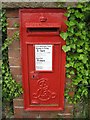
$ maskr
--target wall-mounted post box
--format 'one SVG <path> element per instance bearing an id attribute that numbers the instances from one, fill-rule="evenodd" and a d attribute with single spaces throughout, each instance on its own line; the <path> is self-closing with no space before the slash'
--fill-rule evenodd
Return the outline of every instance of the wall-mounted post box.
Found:
<path id="1" fill-rule="evenodd" d="M 60 32 L 65 31 L 66 31 L 67 27 L 65 24 L 65 22 L 67 18 L 64 16 L 65 10 L 61 9 L 21 9 L 20 12 L 20 30 L 21 50 L 22 71 L 24 95 L 24 107 L 26 110 L 39 111 L 45 111 L 49 110 L 53 111 L 58 110 L 63 110 L 64 106 L 64 94 L 65 74 L 65 54 L 63 50 L 62 51 L 62 47 L 65 43 L 65 42 L 60 36 Z"/>

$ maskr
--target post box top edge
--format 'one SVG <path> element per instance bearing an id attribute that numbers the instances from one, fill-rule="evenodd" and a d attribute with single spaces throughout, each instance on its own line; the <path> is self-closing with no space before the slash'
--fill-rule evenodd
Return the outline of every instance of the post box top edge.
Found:
<path id="1" fill-rule="evenodd" d="M 38 12 L 47 13 L 54 13 L 52 12 L 57 13 L 65 13 L 67 11 L 64 7 L 64 9 L 54 8 L 30 8 L 32 9 L 28 8 L 30 9 L 19 9 L 19 12 L 22 13 L 30 13 L 28 12 L 33 13 L 40 13 Z"/>

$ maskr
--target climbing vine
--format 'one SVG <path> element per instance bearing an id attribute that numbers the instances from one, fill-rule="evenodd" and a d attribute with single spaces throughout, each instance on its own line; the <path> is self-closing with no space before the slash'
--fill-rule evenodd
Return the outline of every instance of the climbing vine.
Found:
<path id="1" fill-rule="evenodd" d="M 2 24 L 2 80 L 3 78 L 2 83 L 2 96 L 3 102 L 7 102 L 5 101 L 9 102 L 13 100 L 13 98 L 18 96 L 22 93 L 22 89 L 20 84 L 16 83 L 16 82 L 12 77 L 11 73 L 10 72 L 8 57 L 8 47 L 13 41 L 14 40 L 19 38 L 19 36 L 18 32 L 15 32 L 13 36 L 11 37 L 13 38 L 7 38 L 6 31 L 7 22 L 6 21 L 5 10 L 1 10 L 3 11 L 0 11 L 0 17 L 1 15 L 0 24 Z"/>
<path id="2" fill-rule="evenodd" d="M 67 7 L 67 13 L 65 15 L 67 16 L 68 20 L 66 23 L 68 27 L 67 32 L 65 33 L 61 33 L 60 35 L 65 41 L 66 39 L 66 46 L 65 44 L 62 48 L 66 53 L 67 54 L 66 61 L 66 74 L 67 78 L 71 79 L 71 82 L 66 89 L 65 95 L 67 99 L 71 102 L 75 103 L 83 98 L 88 96 L 88 86 L 90 83 L 90 3 L 88 2 L 86 3 L 78 3 L 77 7 L 74 8 L 70 6 Z M 71 97 L 69 94 L 72 90 L 74 93 L 73 97 L 72 95 Z"/>

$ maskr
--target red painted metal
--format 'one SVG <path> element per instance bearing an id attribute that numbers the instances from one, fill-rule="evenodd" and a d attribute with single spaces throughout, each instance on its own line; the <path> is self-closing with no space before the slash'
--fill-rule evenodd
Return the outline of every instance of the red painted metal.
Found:
<path id="1" fill-rule="evenodd" d="M 63 31 L 65 32 L 67 28 L 66 24 L 65 26 L 65 22 L 67 19 L 64 15 L 64 14 L 66 11 L 62 9 L 21 9 L 20 12 L 20 31 L 21 51 L 22 70 L 24 97 L 24 106 L 25 110 L 40 111 L 46 111 L 51 110 L 49 111 L 63 110 L 64 108 L 64 94 L 65 74 L 65 63 L 66 55 L 62 49 L 62 45 L 66 44 L 65 43 L 65 41 L 61 38 L 59 34 Z M 35 45 L 42 45 L 40 46 L 46 45 L 50 45 L 52 48 L 52 70 L 36 70 L 35 55 Z"/>

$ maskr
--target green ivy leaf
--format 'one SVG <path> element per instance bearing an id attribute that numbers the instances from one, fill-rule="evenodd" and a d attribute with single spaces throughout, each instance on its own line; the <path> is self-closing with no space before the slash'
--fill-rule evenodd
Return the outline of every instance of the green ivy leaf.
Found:
<path id="1" fill-rule="evenodd" d="M 85 24 L 81 22 L 81 23 L 78 24 L 79 29 L 81 29 L 82 30 L 85 26 Z"/>
<path id="2" fill-rule="evenodd" d="M 70 73 L 72 75 L 74 75 L 75 74 L 73 70 L 71 70 Z"/>
<path id="3" fill-rule="evenodd" d="M 82 53 L 84 51 L 81 49 L 77 49 L 78 54 L 79 53 Z"/>
<path id="4" fill-rule="evenodd" d="M 73 20 L 69 22 L 68 26 L 71 27 L 75 25 L 75 20 L 74 22 Z"/>
<path id="5" fill-rule="evenodd" d="M 67 78 L 71 78 L 71 75 L 67 74 Z"/>
<path id="6" fill-rule="evenodd" d="M 74 29 L 75 28 L 72 27 L 68 28 L 68 31 L 74 34 Z"/>
<path id="7" fill-rule="evenodd" d="M 66 40 L 68 36 L 68 35 L 67 31 L 66 33 L 62 32 L 60 35 L 64 40 Z"/>
<path id="8" fill-rule="evenodd" d="M 82 59 L 83 63 L 86 64 L 88 60 L 87 56 L 84 56 L 84 59 Z"/>
<path id="9" fill-rule="evenodd" d="M 82 17 L 82 20 L 84 16 L 83 13 L 78 12 L 80 11 L 76 11 L 75 14 L 76 17 L 81 19 Z"/>
<path id="10" fill-rule="evenodd" d="M 78 4 L 77 7 L 78 8 L 83 8 L 83 5 L 82 4 Z"/>
<path id="11" fill-rule="evenodd" d="M 75 49 L 76 47 L 76 45 L 75 44 L 71 44 L 70 47 L 71 48 Z"/>
<path id="12" fill-rule="evenodd" d="M 61 48 L 65 51 L 63 52 L 67 52 L 70 51 L 70 46 L 67 46 L 65 45 Z"/>
<path id="13" fill-rule="evenodd" d="M 71 16 L 70 15 L 70 13 L 65 13 L 64 15 L 67 17 Z"/>

